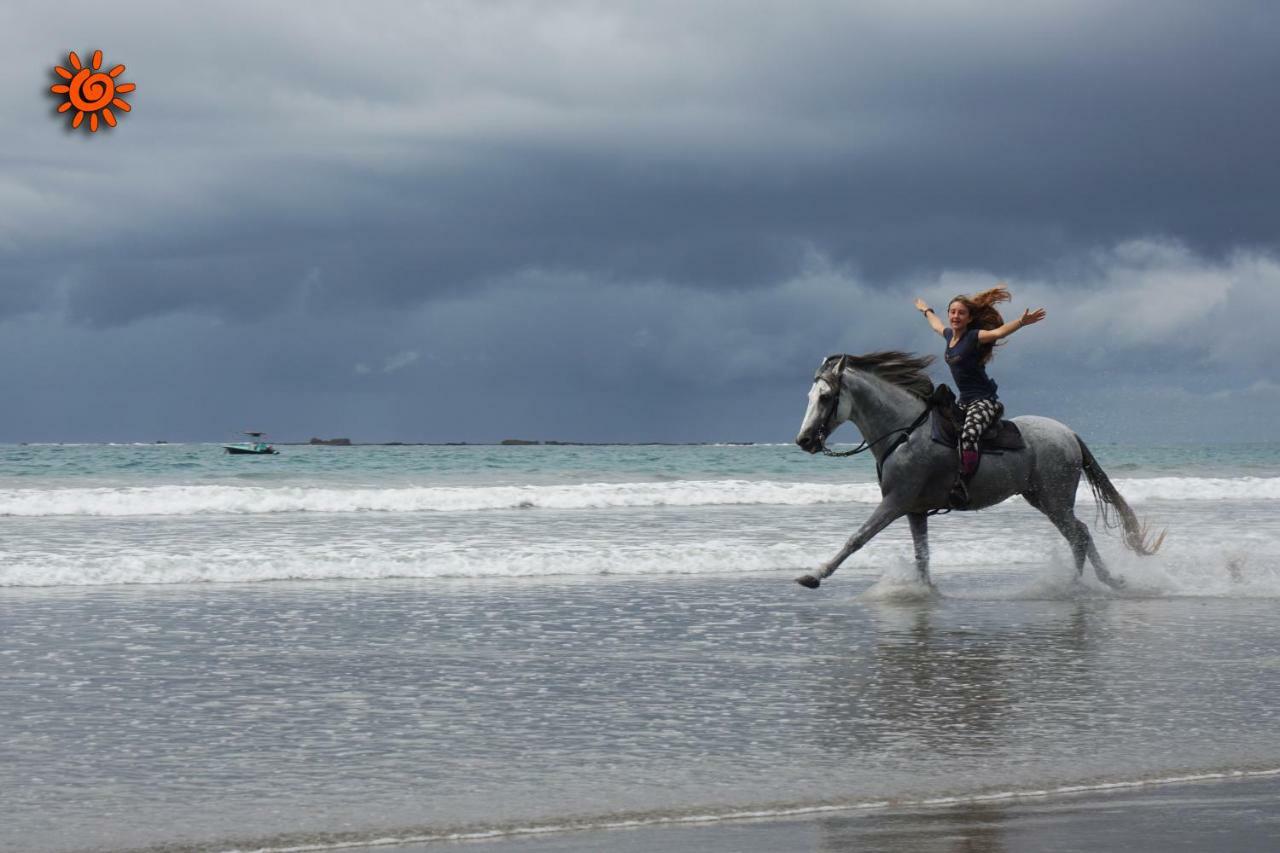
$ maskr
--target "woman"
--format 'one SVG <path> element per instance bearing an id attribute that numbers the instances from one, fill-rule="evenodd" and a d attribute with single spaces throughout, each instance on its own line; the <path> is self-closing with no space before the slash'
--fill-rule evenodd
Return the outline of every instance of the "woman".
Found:
<path id="1" fill-rule="evenodd" d="M 1020 318 L 1006 323 L 995 307 L 996 303 L 1009 301 L 1011 297 L 1006 287 L 1002 284 L 971 297 L 963 295 L 955 297 L 948 305 L 948 326 L 944 325 L 933 310 L 920 298 L 915 299 L 915 306 L 925 317 L 932 328 L 946 340 L 944 358 L 949 366 L 959 394 L 958 402 L 965 415 L 959 443 L 959 476 L 949 498 L 952 508 L 965 508 L 968 504 L 967 484 L 977 470 L 979 459 L 979 438 L 989 425 L 1001 417 L 1004 409 L 997 396 L 997 385 L 986 373 L 986 363 L 990 361 L 996 344 L 1022 327 L 1039 322 L 1047 313 L 1042 309 L 1026 310 Z"/>

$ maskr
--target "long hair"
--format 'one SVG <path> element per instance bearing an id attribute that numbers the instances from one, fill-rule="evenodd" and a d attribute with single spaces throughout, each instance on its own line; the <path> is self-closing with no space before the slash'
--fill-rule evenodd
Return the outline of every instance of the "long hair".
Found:
<path id="1" fill-rule="evenodd" d="M 970 315 L 969 328 L 981 330 L 993 330 L 1003 325 L 1005 321 L 1000 313 L 995 307 L 996 303 L 1011 301 L 1011 296 L 1006 286 L 1002 284 L 972 296 L 962 294 L 958 295 L 948 302 L 948 306 L 958 301 L 966 306 Z M 981 345 L 982 363 L 987 364 L 994 355 L 994 347 L 1003 341 L 994 343 Z"/>

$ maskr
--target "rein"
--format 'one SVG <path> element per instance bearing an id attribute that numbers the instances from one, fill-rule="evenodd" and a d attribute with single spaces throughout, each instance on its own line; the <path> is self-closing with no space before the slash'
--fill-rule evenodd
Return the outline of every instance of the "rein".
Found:
<path id="1" fill-rule="evenodd" d="M 891 436 L 899 436 L 887 449 L 883 459 L 876 460 L 877 480 L 881 479 L 884 461 L 919 427 L 928 419 L 934 406 L 933 399 L 928 399 L 924 411 L 908 426 L 894 429 L 871 441 L 865 439 L 852 450 L 839 452 L 828 449 L 824 443 L 828 434 L 825 428 L 821 434 L 823 445 L 820 451 L 826 456 L 839 458 L 848 457 L 867 451 Z M 838 389 L 843 385 L 843 360 L 837 370 L 840 378 L 835 384 Z M 831 419 L 835 418 L 839 403 L 837 398 L 836 408 L 832 412 Z"/>
<path id="2" fill-rule="evenodd" d="M 901 433 L 900 440 L 890 447 L 888 453 L 890 453 L 916 429 L 923 424 L 928 417 L 933 406 L 927 404 L 925 409 L 917 419 L 908 426 L 894 429 L 872 441 L 863 440 L 858 446 L 851 450 L 839 452 L 830 450 L 824 445 L 821 451 L 824 455 L 831 457 L 848 457 L 868 450 L 890 436 Z"/>

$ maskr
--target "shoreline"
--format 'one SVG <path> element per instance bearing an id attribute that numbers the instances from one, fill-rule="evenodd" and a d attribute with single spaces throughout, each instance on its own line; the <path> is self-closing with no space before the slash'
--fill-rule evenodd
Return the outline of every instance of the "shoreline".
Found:
<path id="1" fill-rule="evenodd" d="M 255 853 L 344 850 L 356 853 L 430 853 L 463 844 L 482 853 L 584 853 L 603 850 L 619 853 L 665 850 L 707 853 L 773 853 L 780 850 L 906 853 L 920 851 L 979 850 L 983 851 L 1104 850 L 1150 851 L 1228 849 L 1240 853 L 1271 851 L 1280 826 L 1280 769 L 1185 775 L 1160 779 L 1067 786 L 1051 790 L 996 792 L 916 801 L 798 806 L 791 810 L 731 813 L 723 816 L 633 817 L 578 827 L 567 822 L 518 828 L 359 840 L 305 841 L 289 846 L 259 848 Z"/>

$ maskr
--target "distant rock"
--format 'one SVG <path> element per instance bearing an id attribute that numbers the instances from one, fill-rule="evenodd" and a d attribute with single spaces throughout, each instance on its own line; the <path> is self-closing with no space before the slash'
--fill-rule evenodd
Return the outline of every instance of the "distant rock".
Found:
<path id="1" fill-rule="evenodd" d="M 501 445 L 508 446 L 516 446 L 537 445 L 541 443 L 538 441 L 515 439 L 505 439 L 500 442 Z"/>
<path id="2" fill-rule="evenodd" d="M 339 438 L 323 439 L 316 437 L 312 437 L 309 441 L 309 445 L 338 446 L 352 446 L 351 439 L 343 437 Z"/>

